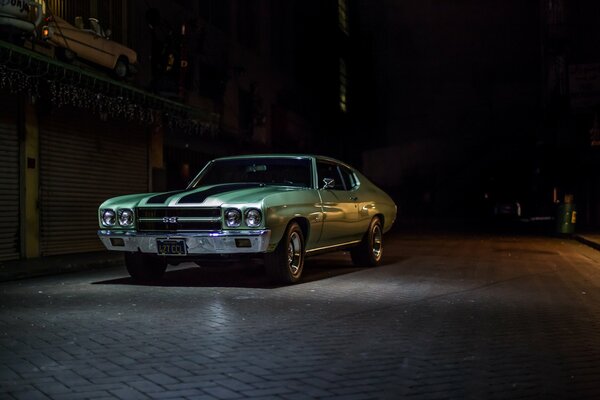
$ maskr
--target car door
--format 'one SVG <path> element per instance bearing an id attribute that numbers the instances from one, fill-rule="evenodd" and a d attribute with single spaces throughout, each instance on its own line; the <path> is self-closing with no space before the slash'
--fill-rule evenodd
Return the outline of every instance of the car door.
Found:
<path id="1" fill-rule="evenodd" d="M 352 213 L 348 229 L 351 236 L 351 240 L 360 240 L 367 230 L 371 220 L 370 212 L 368 211 L 374 208 L 374 203 L 372 197 L 368 193 L 361 189 L 359 179 L 353 171 L 344 165 L 339 165 L 339 172 L 342 177 L 347 195 L 354 205 L 356 213 Z"/>
<path id="2" fill-rule="evenodd" d="M 349 242 L 356 240 L 358 232 L 359 213 L 357 200 L 351 188 L 346 186 L 342 172 L 341 165 L 329 161 L 317 160 L 317 168 L 318 190 L 321 201 L 323 216 L 323 224 L 321 236 L 319 242 L 319 247 L 333 246 Z"/>

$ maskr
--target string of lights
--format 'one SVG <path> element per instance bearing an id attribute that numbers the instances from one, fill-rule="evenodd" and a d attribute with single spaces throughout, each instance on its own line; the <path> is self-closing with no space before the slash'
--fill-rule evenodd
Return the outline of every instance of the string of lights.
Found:
<path id="1" fill-rule="evenodd" d="M 30 97 L 37 97 L 39 94 L 38 90 L 39 86 L 37 81 L 39 77 L 30 76 L 17 69 L 11 69 L 4 65 L 0 64 L 0 88 L 9 91 L 10 93 L 17 94 L 22 93 L 26 94 Z"/>
<path id="2" fill-rule="evenodd" d="M 110 80 L 93 75 L 70 65 L 62 65 L 53 60 L 45 60 L 35 54 L 27 54 L 27 50 L 3 43 L 0 47 L 0 89 L 15 94 L 25 95 L 33 103 L 41 100 L 45 101 L 53 107 L 60 108 L 68 106 L 88 111 L 98 116 L 101 120 L 120 119 L 148 125 L 161 123 L 166 129 L 190 135 L 215 135 L 217 125 L 213 122 L 214 118 L 198 118 L 193 114 L 198 111 L 192 108 Z"/>

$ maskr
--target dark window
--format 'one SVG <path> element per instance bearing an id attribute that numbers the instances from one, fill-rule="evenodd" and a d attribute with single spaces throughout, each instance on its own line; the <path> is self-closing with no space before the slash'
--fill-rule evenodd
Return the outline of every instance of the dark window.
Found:
<path id="1" fill-rule="evenodd" d="M 343 166 L 339 166 L 340 170 L 344 183 L 346 190 L 351 190 L 357 187 L 358 186 L 358 182 L 354 173 L 349 169 Z"/>
<path id="2" fill-rule="evenodd" d="M 324 184 L 324 179 L 333 179 L 334 183 L 333 190 L 345 190 L 344 182 L 337 165 L 329 162 L 317 161 L 318 187 L 322 188 Z"/>

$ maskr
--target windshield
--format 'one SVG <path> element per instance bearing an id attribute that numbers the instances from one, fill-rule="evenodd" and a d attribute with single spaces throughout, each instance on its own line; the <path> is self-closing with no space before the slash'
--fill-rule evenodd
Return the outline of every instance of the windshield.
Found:
<path id="1" fill-rule="evenodd" d="M 304 187 L 312 187 L 311 161 L 309 159 L 291 158 L 260 158 L 217 160 L 210 163 L 204 172 L 192 181 L 189 188 L 195 188 L 200 186 L 230 183 L 260 183 L 272 185 L 282 185 Z"/>

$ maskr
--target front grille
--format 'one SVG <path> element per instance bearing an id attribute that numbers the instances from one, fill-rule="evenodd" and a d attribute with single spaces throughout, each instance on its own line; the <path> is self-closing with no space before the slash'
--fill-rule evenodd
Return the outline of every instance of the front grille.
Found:
<path id="1" fill-rule="evenodd" d="M 214 217 L 221 217 L 221 211 L 220 207 L 207 207 L 199 208 L 183 207 L 179 208 L 173 207 L 162 207 L 160 208 L 137 208 L 137 214 L 138 218 L 154 218 L 175 217 L 209 218 Z"/>
<path id="2" fill-rule="evenodd" d="M 138 231 L 143 232 L 145 231 L 150 232 L 166 232 L 189 231 L 215 231 L 221 229 L 221 222 L 199 221 L 179 221 L 176 223 L 165 223 L 161 221 L 140 221 L 138 224 Z"/>
<path id="3" fill-rule="evenodd" d="M 219 207 L 213 207 L 195 208 L 187 207 L 183 208 L 167 207 L 159 208 L 138 208 L 136 214 L 137 230 L 141 232 L 179 232 L 202 231 L 216 231 L 221 229 L 221 211 Z"/>

